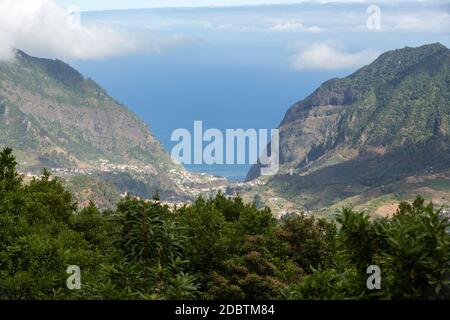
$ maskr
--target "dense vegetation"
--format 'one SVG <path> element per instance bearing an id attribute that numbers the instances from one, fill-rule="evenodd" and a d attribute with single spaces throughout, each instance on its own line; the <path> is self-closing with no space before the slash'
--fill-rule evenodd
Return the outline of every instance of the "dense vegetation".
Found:
<path id="1" fill-rule="evenodd" d="M 396 215 L 390 219 L 371 220 L 367 215 L 346 208 L 337 216 L 336 223 L 305 215 L 293 216 L 280 221 L 275 220 L 269 208 L 259 208 L 254 204 L 245 204 L 239 197 L 228 198 L 221 194 L 207 200 L 200 198 L 192 205 L 172 209 L 160 203 L 157 194 L 151 202 L 128 197 L 122 200 L 115 209 L 100 212 L 93 203 L 80 210 L 59 179 L 53 178 L 44 170 L 41 177 L 25 185 L 16 170 L 16 162 L 11 149 L 4 149 L 0 155 L 0 298 L 5 299 L 424 299 L 449 298 L 450 223 L 432 204 L 426 205 L 419 196 L 412 204 L 402 203 Z M 69 265 L 79 265 L 82 285 L 80 290 L 70 290 L 65 286 L 68 275 L 65 271 Z M 378 265 L 381 269 L 381 290 L 369 290 L 365 284 L 369 275 L 366 271 L 369 265 Z"/>

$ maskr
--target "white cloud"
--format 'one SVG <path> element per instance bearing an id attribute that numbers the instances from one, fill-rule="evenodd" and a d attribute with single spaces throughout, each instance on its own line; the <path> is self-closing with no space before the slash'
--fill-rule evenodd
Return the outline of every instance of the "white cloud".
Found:
<path id="1" fill-rule="evenodd" d="M 372 50 L 364 50 L 359 52 L 349 53 L 344 51 L 337 46 L 331 43 L 314 43 L 305 48 L 295 55 L 293 63 L 294 67 L 299 70 L 308 69 L 333 70 L 344 69 L 354 67 L 360 67 L 373 61 L 380 54 Z"/>
<path id="2" fill-rule="evenodd" d="M 92 59 L 127 53 L 137 50 L 139 42 L 130 35 L 112 28 L 100 25 L 83 26 L 77 22 L 76 15 L 72 15 L 65 9 L 55 4 L 54 0 L 0 0 L 0 59 L 12 58 L 12 49 L 17 48 L 36 55 L 54 56 L 62 58 Z"/>
<path id="3" fill-rule="evenodd" d="M 450 29 L 450 14 L 442 12 L 443 13 L 429 12 L 423 12 L 420 14 L 408 14 L 398 15 L 385 18 L 388 22 L 388 26 L 395 30 L 401 31 L 416 32 L 447 32 L 447 34 Z"/>
<path id="4" fill-rule="evenodd" d="M 269 27 L 271 31 L 282 32 L 303 32 L 301 31 L 310 32 L 319 32 L 323 30 L 323 28 L 317 26 L 307 27 L 300 21 L 298 20 L 288 20 L 286 21 L 280 20 L 274 22 L 273 26 Z"/>

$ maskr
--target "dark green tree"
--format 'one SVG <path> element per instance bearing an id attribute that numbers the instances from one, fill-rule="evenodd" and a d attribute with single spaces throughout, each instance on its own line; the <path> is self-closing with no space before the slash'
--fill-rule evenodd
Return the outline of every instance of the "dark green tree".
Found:
<path id="1" fill-rule="evenodd" d="M 15 157 L 11 148 L 4 148 L 0 153 L 0 188 L 6 190 L 10 190 L 19 186 L 22 181 L 22 177 L 18 174 L 16 169 L 17 163 Z"/>

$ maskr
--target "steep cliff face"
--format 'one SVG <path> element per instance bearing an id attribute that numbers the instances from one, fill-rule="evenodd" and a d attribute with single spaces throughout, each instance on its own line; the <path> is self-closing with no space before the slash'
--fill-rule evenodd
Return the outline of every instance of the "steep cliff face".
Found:
<path id="1" fill-rule="evenodd" d="M 371 189 L 392 184 L 409 176 L 433 171 L 446 172 L 450 167 L 450 50 L 440 44 L 433 44 L 415 48 L 407 48 L 386 52 L 371 64 L 360 69 L 346 78 L 329 80 L 303 101 L 297 103 L 289 109 L 280 125 L 280 162 L 282 166 L 279 174 L 268 179 L 270 187 L 292 198 L 307 194 L 309 206 L 329 205 Z M 253 166 L 247 177 L 248 181 L 257 178 L 260 170 L 259 166 Z"/>
<path id="2" fill-rule="evenodd" d="M 393 152 L 397 149 L 426 143 L 431 140 L 440 140 L 443 144 L 449 135 L 450 115 L 450 50 L 439 43 L 415 48 L 407 48 L 386 52 L 371 64 L 360 69 L 348 77 L 341 79 L 332 79 L 326 82 L 311 95 L 290 108 L 280 126 L 280 163 L 290 168 L 300 169 L 321 157 L 333 154 L 339 154 L 346 159 L 351 159 L 371 153 L 382 154 Z M 248 179 L 253 179 L 259 175 L 257 166 L 251 170 Z"/>
<path id="3" fill-rule="evenodd" d="M 8 145 L 26 153 L 26 161 L 29 167 L 38 167 L 42 165 L 54 167 L 63 167 L 72 166 L 91 167 L 98 159 L 106 159 L 115 163 L 136 163 L 154 166 L 155 174 L 159 170 L 157 164 L 171 161 L 159 142 L 153 137 L 146 125 L 133 114 L 114 100 L 99 86 L 91 80 L 85 78 L 77 71 L 61 61 L 36 58 L 27 55 L 19 50 L 14 61 L 0 63 L 0 145 Z"/>

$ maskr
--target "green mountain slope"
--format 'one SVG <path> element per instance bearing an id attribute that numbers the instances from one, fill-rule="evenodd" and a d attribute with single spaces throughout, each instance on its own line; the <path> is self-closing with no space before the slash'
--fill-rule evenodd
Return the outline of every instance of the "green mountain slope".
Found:
<path id="1" fill-rule="evenodd" d="M 161 145 L 151 134 L 146 125 L 133 114 L 111 98 L 104 90 L 91 80 L 83 78 L 81 74 L 61 61 L 35 58 L 18 51 L 14 62 L 0 63 L 0 144 L 9 145 L 27 154 L 26 158 L 29 167 L 43 165 L 57 167 L 65 167 L 74 164 L 80 166 L 90 167 L 99 159 L 105 159 L 115 163 L 132 163 L 153 165 L 159 162 L 168 162 L 169 160 Z"/>
<path id="2" fill-rule="evenodd" d="M 294 201 L 303 198 L 302 204 L 308 208 L 317 208 L 321 206 L 330 206 L 352 197 L 366 193 L 371 194 L 377 189 L 376 195 L 388 193 L 391 188 L 399 192 L 406 186 L 400 183 L 409 177 L 417 175 L 441 174 L 443 179 L 447 182 L 450 165 L 450 50 L 440 44 L 433 44 L 415 48 L 407 48 L 386 52 L 369 65 L 362 68 L 346 78 L 328 80 L 311 95 L 290 108 L 280 126 L 280 161 L 282 167 L 278 175 L 269 179 L 268 187 Z M 259 176 L 259 166 L 254 166 L 247 177 L 251 181 Z M 389 188 L 382 192 L 378 188 Z"/>
<path id="3" fill-rule="evenodd" d="M 18 159 L 21 171 L 30 175 L 38 174 L 43 167 L 48 167 L 74 184 L 72 190 L 77 194 L 89 196 L 81 197 L 80 201 L 95 199 L 102 203 L 113 204 L 107 199 L 117 199 L 119 195 L 128 192 L 138 196 L 148 198 L 158 190 L 164 199 L 185 199 L 189 194 L 192 177 L 180 166 L 173 164 L 160 142 L 152 135 L 148 127 L 131 112 L 112 98 L 98 85 L 93 81 L 85 78 L 77 71 L 61 61 L 31 57 L 18 49 L 14 61 L 0 62 L 0 147 L 8 146 L 13 148 Z M 85 177 L 79 180 L 80 175 Z"/>

